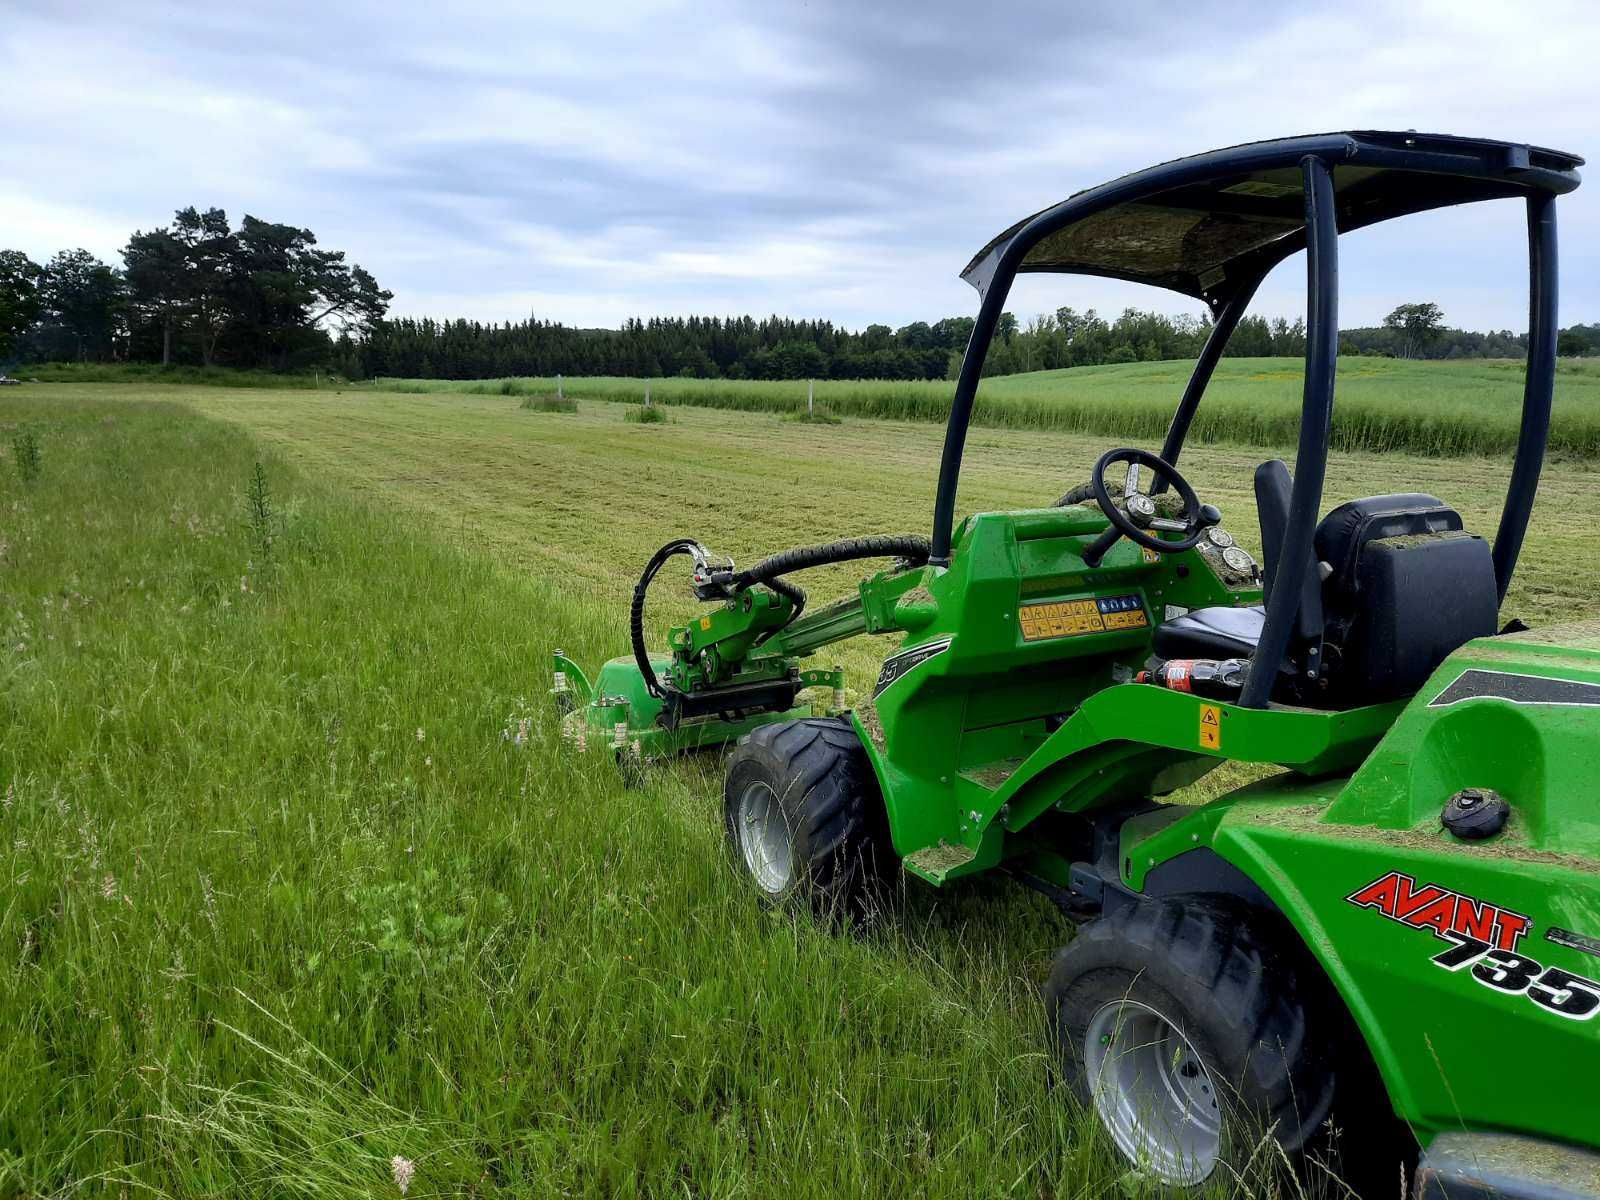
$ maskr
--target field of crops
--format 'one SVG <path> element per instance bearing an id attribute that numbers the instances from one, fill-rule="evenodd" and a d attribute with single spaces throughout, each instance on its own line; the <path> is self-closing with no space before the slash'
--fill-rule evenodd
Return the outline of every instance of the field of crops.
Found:
<path id="1" fill-rule="evenodd" d="M 1141 1194 L 1085 1119 L 1048 1088 L 1035 989 L 1068 928 L 1043 900 L 993 881 L 909 891 L 889 922 L 853 937 L 759 909 L 722 855 L 715 757 L 657 770 L 631 791 L 603 761 L 560 750 L 545 654 L 556 644 L 587 664 L 626 651 L 624 602 L 640 564 L 668 536 L 692 534 L 745 562 L 789 545 L 855 533 L 926 531 L 941 430 L 924 420 L 800 424 L 770 413 L 676 407 L 657 425 L 625 422 L 625 406 L 583 398 L 574 413 L 523 410 L 516 397 L 47 384 L 0 391 L 0 986 L 0 1194 L 393 1196 L 396 1155 L 414 1168 L 409 1194 L 772 1197 Z M 1600 479 L 1583 463 L 1555 463 L 1505 613 L 1531 620 L 1600 613 Z M 989 427 L 973 432 L 963 509 L 1049 503 L 1119 438 Z M 1328 500 L 1418 487 L 1447 497 L 1477 530 L 1493 531 L 1505 461 L 1355 452 L 1329 464 Z M 1185 472 L 1254 549 L 1250 473 L 1261 452 L 1197 446 Z M 887 646 L 863 640 L 840 651 L 854 687 L 865 686 Z M 38 451 L 37 479 L 20 479 L 13 436 L 26 429 Z M 1137 366 L 1118 377 L 1132 399 L 1158 391 Z M 1215 1184 L 1217 1194 L 1262 1194 L 1255 1176 Z M 841 568 L 813 582 L 819 599 L 850 580 Z M 689 607 L 662 603 L 657 632 Z M 1291 379 L 1261 385 L 1292 397 Z"/>
<path id="2" fill-rule="evenodd" d="M 1522 362 L 1490 360 L 1420 362 L 1375 358 L 1341 358 L 1333 444 L 1341 450 L 1398 451 L 1427 456 L 1502 453 L 1516 444 L 1524 373 Z M 1158 445 L 1190 369 L 1186 362 L 1151 362 L 1028 373 L 984 380 L 973 420 L 986 426 L 1095 434 Z M 1295 444 L 1303 371 L 1297 358 L 1225 359 L 1220 365 L 1190 435 L 1193 443 L 1277 447 Z M 794 412 L 806 407 L 807 383 L 678 379 L 580 378 L 561 381 L 566 394 L 580 398 L 640 401 L 647 382 L 654 402 L 736 410 Z M 815 386 L 815 402 L 836 414 L 901 420 L 944 421 L 954 386 L 944 382 L 820 381 Z M 1576 458 L 1600 458 L 1600 360 L 1571 359 L 1558 366 L 1551 453 Z M 553 378 L 480 381 L 383 380 L 371 385 L 386 390 L 515 395 L 554 391 Z"/>

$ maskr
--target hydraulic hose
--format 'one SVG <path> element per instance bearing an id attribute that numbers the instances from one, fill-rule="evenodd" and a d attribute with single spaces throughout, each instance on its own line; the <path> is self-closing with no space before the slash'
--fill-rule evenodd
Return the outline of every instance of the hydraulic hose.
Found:
<path id="1" fill-rule="evenodd" d="M 655 552 L 638 580 L 633 594 L 630 612 L 630 634 L 634 656 L 647 690 L 652 697 L 661 698 L 666 695 L 649 660 L 644 635 L 644 612 L 648 589 L 656 574 L 669 559 L 679 554 L 692 555 L 698 544 L 694 539 L 679 538 L 668 542 Z"/>
<path id="2" fill-rule="evenodd" d="M 806 603 L 806 591 L 780 577 L 789 573 L 847 561 L 871 558 L 897 557 L 910 566 L 922 565 L 929 558 L 930 544 L 926 538 L 915 535 L 873 535 L 788 550 L 762 560 L 734 577 L 734 585 L 740 590 L 759 582 L 794 601 L 794 609 L 785 627 L 800 617 Z M 761 638 L 762 643 L 781 630 L 774 630 Z"/>
<path id="3" fill-rule="evenodd" d="M 931 553 L 928 539 L 915 535 L 875 535 L 792 549 L 768 557 L 734 576 L 734 584 L 741 589 L 758 582 L 770 585 L 773 579 L 794 572 L 847 561 L 870 558 L 894 557 L 902 559 L 912 566 L 924 564 Z"/>
<path id="4" fill-rule="evenodd" d="M 775 577 L 765 581 L 765 585 L 774 591 L 785 596 L 793 602 L 794 608 L 786 625 L 798 617 L 805 607 L 807 600 L 807 594 L 804 589 L 781 578 Z"/>
<path id="5" fill-rule="evenodd" d="M 931 550 L 927 538 L 915 535 L 875 535 L 792 549 L 768 557 L 732 577 L 731 586 L 736 593 L 759 583 L 792 600 L 794 607 L 786 626 L 799 616 L 807 603 L 804 590 L 781 577 L 789 573 L 859 559 L 894 557 L 913 567 L 927 562 Z M 675 555 L 704 555 L 704 549 L 692 538 L 677 538 L 663 545 L 652 557 L 635 585 L 630 612 L 630 634 L 635 660 L 649 695 L 662 699 L 666 693 L 649 660 L 644 633 L 644 615 L 648 588 L 664 564 Z M 779 631 L 773 629 L 761 641 Z"/>

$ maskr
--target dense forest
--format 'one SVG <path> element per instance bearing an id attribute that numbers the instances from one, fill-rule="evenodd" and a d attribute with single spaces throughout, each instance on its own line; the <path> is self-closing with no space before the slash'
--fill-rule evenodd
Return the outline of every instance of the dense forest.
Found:
<path id="1" fill-rule="evenodd" d="M 459 379 L 552 374 L 778 379 L 828 378 L 953 379 L 974 321 L 969 316 L 850 332 L 826 322 L 783 319 L 688 317 L 629 321 L 621 330 L 583 330 L 538 320 L 501 324 L 405 318 L 380 322 L 359 342 L 346 344 L 351 374 Z M 1101 364 L 1195 357 L 1210 330 L 1209 320 L 1128 309 L 1110 321 L 1095 312 L 1064 308 L 1022 324 L 1006 313 L 984 365 L 988 375 Z M 1383 326 L 1345 330 L 1341 336 L 1340 353 L 1430 358 L 1518 357 L 1526 353 L 1526 336 L 1508 331 L 1480 333 L 1448 328 L 1434 304 L 1397 307 Z M 1232 356 L 1301 356 L 1306 347 L 1304 321 L 1249 316 L 1240 322 L 1225 352 Z M 1600 354 L 1600 324 L 1562 331 L 1562 354 Z"/>
<path id="2" fill-rule="evenodd" d="M 169 225 L 131 235 L 117 268 L 82 250 L 62 251 L 41 265 L 16 250 L 0 250 L 0 365 L 46 361 L 117 361 L 232 366 L 283 371 L 326 369 L 352 378 L 403 377 L 461 379 L 552 374 L 774 379 L 936 379 L 953 377 L 973 326 L 971 316 L 847 331 L 827 321 L 766 317 L 670 317 L 630 320 L 620 329 L 584 329 L 536 318 L 504 323 L 385 317 L 392 294 L 339 251 L 322 249 L 311 230 L 245 217 L 236 230 L 222 210 L 180 209 Z M 984 367 L 991 374 L 1196 356 L 1211 328 L 1208 318 L 1127 309 L 1114 318 L 1065 307 L 1022 323 L 1005 313 Z M 1342 331 L 1340 353 L 1429 358 L 1517 357 L 1525 353 L 1525 334 L 1451 329 L 1437 304 L 1417 303 L 1398 306 L 1380 326 Z M 1298 357 L 1305 352 L 1304 321 L 1247 316 L 1226 348 L 1229 355 Z M 1557 350 L 1564 355 L 1600 355 L 1600 323 L 1562 329 Z"/>

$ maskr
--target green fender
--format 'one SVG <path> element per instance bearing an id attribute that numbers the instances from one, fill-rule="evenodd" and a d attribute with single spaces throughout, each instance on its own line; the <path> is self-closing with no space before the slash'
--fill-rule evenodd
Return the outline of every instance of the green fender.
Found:
<path id="1" fill-rule="evenodd" d="M 1600 653 L 1525 646 L 1504 638 L 1471 643 L 1440 668 L 1358 770 L 1346 779 L 1275 775 L 1201 807 L 1132 820 L 1123 828 L 1121 881 L 1135 891 L 1163 891 L 1162 870 L 1189 851 L 1207 847 L 1259 887 L 1295 929 L 1343 1000 L 1369 1047 L 1396 1111 L 1423 1140 L 1449 1129 L 1498 1129 L 1600 1147 L 1600 1106 L 1586 1082 L 1600 1077 L 1600 804 L 1595 800 L 1594 771 L 1600 744 Z M 1512 817 L 1502 833 L 1485 840 L 1460 840 L 1442 827 L 1439 813 L 1451 794 L 1468 787 L 1492 788 L 1510 802 Z M 1597 684 L 1596 703 L 1572 701 L 1572 687 Z"/>

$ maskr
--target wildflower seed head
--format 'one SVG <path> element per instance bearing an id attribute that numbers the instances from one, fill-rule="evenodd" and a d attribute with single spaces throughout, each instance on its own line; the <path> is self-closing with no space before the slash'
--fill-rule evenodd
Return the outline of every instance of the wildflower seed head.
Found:
<path id="1" fill-rule="evenodd" d="M 415 1173 L 415 1165 L 413 1161 L 396 1154 L 391 1160 L 391 1171 L 394 1182 L 402 1197 L 406 1194 Z"/>
<path id="2" fill-rule="evenodd" d="M 211 878 L 202 872 L 199 877 L 202 895 L 204 916 L 214 931 L 218 925 L 215 893 Z"/>

